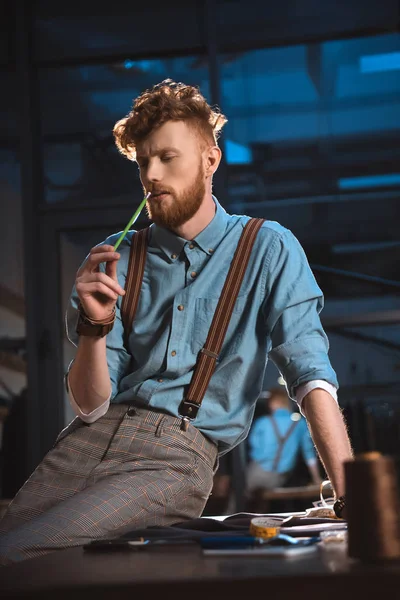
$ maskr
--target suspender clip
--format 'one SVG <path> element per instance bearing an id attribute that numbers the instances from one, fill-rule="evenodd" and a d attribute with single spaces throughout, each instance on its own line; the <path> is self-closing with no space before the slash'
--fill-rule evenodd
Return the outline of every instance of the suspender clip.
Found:
<path id="1" fill-rule="evenodd" d="M 200 405 L 194 402 L 186 400 L 184 400 L 180 403 L 178 411 L 179 416 L 189 418 L 187 419 L 191 420 L 195 419 L 199 410 L 200 406 Z"/>
<path id="2" fill-rule="evenodd" d="M 194 420 L 196 417 L 200 407 L 200 405 L 194 402 L 191 402 L 187 400 L 183 400 L 180 405 L 178 411 L 179 416 L 182 418 L 181 428 L 183 431 L 187 431 L 190 422 Z"/>

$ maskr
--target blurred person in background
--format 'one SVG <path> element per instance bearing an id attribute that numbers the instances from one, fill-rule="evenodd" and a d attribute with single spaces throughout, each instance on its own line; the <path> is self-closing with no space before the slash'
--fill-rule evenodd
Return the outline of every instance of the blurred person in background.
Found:
<path id="1" fill-rule="evenodd" d="M 255 420 L 249 434 L 249 452 L 250 462 L 248 466 L 246 491 L 249 497 L 261 490 L 269 490 L 284 486 L 294 471 L 300 452 L 308 468 L 312 484 L 320 486 L 321 480 L 317 456 L 306 422 L 298 412 L 293 412 L 291 408 L 291 401 L 284 386 L 273 387 L 269 392 L 262 392 L 259 398 L 265 400 L 268 414 L 261 416 Z"/>

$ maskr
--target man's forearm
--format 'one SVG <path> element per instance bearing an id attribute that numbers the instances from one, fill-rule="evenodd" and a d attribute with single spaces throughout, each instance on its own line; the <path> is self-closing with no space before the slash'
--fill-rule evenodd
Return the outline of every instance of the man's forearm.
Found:
<path id="1" fill-rule="evenodd" d="M 335 401 L 328 392 L 321 389 L 313 389 L 303 400 L 303 411 L 307 420 L 311 435 L 327 474 L 331 482 L 337 498 L 345 493 L 345 485 L 344 462 L 353 458 L 351 446 L 346 427 L 340 409 Z"/>
<path id="2" fill-rule="evenodd" d="M 78 405 L 83 412 L 88 414 L 106 401 L 110 395 L 111 387 L 106 352 L 106 337 L 101 338 L 81 336 L 79 340 L 79 344 L 74 362 L 71 367 L 68 378 L 69 385 L 75 400 Z"/>

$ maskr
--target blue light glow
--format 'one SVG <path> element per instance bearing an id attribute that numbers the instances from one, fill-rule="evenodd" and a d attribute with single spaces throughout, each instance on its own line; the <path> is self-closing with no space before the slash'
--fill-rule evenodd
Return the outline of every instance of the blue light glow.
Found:
<path id="1" fill-rule="evenodd" d="M 161 61 L 157 60 L 138 60 L 126 59 L 123 63 L 124 68 L 128 70 L 135 68 L 136 70 L 144 72 L 148 72 L 152 71 L 159 72 L 159 66 Z"/>
<path id="2" fill-rule="evenodd" d="M 338 187 L 342 190 L 348 190 L 362 188 L 387 187 L 396 186 L 400 185 L 400 173 L 391 173 L 393 174 L 388 174 L 365 176 L 344 178 L 338 179 Z"/>
<path id="3" fill-rule="evenodd" d="M 124 62 L 124 68 L 127 69 L 131 69 L 135 64 L 135 62 L 129 59 L 126 59 Z"/>
<path id="4" fill-rule="evenodd" d="M 360 58 L 360 67 L 361 73 L 373 73 L 387 71 L 400 70 L 400 52 L 392 52 L 388 53 L 362 56 Z"/>
<path id="5" fill-rule="evenodd" d="M 227 139 L 225 145 L 225 152 L 226 160 L 227 164 L 251 164 L 253 159 L 251 150 L 248 146 L 234 142 L 231 140 Z"/>

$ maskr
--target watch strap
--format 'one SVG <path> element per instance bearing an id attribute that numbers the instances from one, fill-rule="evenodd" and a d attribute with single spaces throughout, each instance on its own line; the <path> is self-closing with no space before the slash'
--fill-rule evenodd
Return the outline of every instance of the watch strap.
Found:
<path id="1" fill-rule="evenodd" d="M 335 513 L 335 514 L 338 518 L 342 518 L 342 513 L 346 505 L 346 497 L 343 495 L 336 499 L 336 500 L 333 505 L 333 509 Z"/>
<path id="2" fill-rule="evenodd" d="M 81 336 L 96 337 L 103 337 L 109 333 L 113 329 L 115 318 L 115 306 L 109 318 L 105 321 L 99 321 L 89 318 L 84 311 L 82 306 L 80 304 L 78 308 L 79 312 L 77 325 L 76 330 L 77 334 Z"/>

